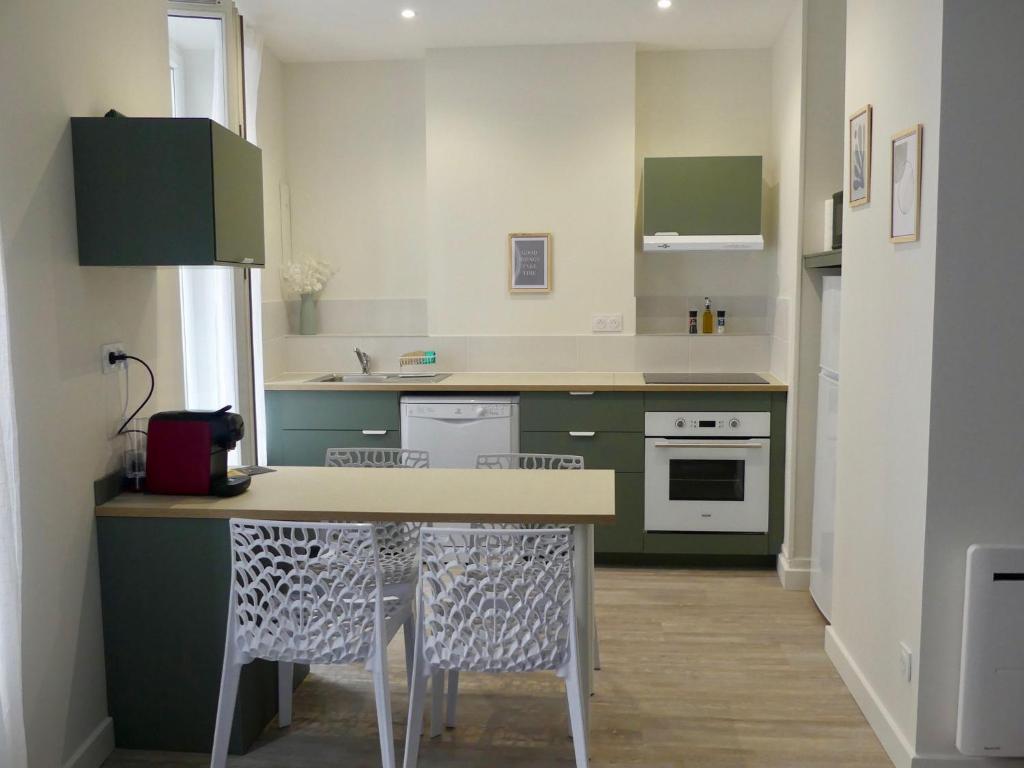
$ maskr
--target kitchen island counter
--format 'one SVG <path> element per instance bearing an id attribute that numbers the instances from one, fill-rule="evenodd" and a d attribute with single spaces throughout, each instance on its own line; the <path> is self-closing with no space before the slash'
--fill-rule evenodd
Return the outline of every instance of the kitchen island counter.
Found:
<path id="1" fill-rule="evenodd" d="M 124 493 L 96 507 L 108 696 L 117 747 L 172 751 L 209 752 L 212 742 L 231 581 L 230 517 L 293 521 L 374 521 L 547 523 L 573 528 L 575 605 L 580 635 L 581 674 L 591 684 L 593 541 L 593 525 L 615 521 L 615 472 L 606 469 L 577 472 L 480 471 L 471 469 L 367 469 L 294 466 L 253 477 L 249 491 L 232 498 L 169 496 Z M 232 733 L 231 752 L 244 753 L 277 711 L 277 665 L 257 661 L 243 668 Z"/>

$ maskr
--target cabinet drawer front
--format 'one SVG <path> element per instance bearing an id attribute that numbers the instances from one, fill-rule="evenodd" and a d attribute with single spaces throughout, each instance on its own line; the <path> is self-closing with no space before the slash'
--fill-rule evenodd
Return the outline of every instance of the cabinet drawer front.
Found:
<path id="1" fill-rule="evenodd" d="M 595 550 L 600 553 L 638 553 L 642 551 L 644 538 L 643 523 L 643 498 L 644 489 L 642 473 L 627 473 L 619 472 L 615 479 L 616 519 L 613 525 L 595 525 Z"/>
<path id="2" fill-rule="evenodd" d="M 591 430 L 628 432 L 643 430 L 643 393 L 599 391 L 601 392 L 525 392 L 520 395 L 520 424 L 524 431 L 535 431 Z"/>
<path id="3" fill-rule="evenodd" d="M 267 392 L 268 421 L 272 429 L 341 430 L 384 429 L 400 429 L 399 392 L 347 392 L 339 391 L 311 392 L 307 391 L 281 392 Z"/>
<path id="4" fill-rule="evenodd" d="M 626 472 L 643 472 L 643 433 L 602 432 L 594 430 L 583 430 L 571 435 L 569 431 L 553 432 L 522 432 L 520 451 L 529 452 L 582 455 L 587 469 L 611 469 Z"/>
<path id="5" fill-rule="evenodd" d="M 286 466 L 324 466 L 327 449 L 359 447 L 394 448 L 402 447 L 399 429 L 392 430 L 333 430 L 281 430 L 268 434 L 269 461 L 271 465 Z M 385 434 L 375 433 L 381 431 Z"/>

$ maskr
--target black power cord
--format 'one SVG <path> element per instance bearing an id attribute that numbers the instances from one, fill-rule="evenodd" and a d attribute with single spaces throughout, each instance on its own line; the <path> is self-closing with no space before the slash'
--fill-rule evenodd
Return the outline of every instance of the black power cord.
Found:
<path id="1" fill-rule="evenodd" d="M 150 400 L 154 392 L 155 386 L 155 376 L 151 368 L 145 361 L 138 357 L 124 353 L 110 352 L 108 356 L 109 365 L 114 365 L 122 361 L 133 360 L 144 366 L 148 373 L 150 378 L 150 384 L 148 393 L 142 402 L 121 425 L 116 434 L 119 435 L 128 432 L 135 432 L 146 434 L 144 430 L 125 430 L 128 425 L 146 405 Z"/>

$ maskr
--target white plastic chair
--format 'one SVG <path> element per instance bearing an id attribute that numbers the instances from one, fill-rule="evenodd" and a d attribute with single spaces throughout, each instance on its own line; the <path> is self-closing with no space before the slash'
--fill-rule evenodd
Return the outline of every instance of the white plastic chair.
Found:
<path id="1" fill-rule="evenodd" d="M 241 667 L 257 658 L 285 663 L 320 664 L 364 663 L 373 675 L 382 763 L 385 768 L 396 765 L 388 682 L 387 645 L 400 626 L 412 624 L 412 597 L 386 596 L 377 540 L 372 524 L 303 523 L 234 519 L 230 521 L 232 575 L 224 658 L 210 768 L 225 767 Z M 291 677 L 286 687 L 289 710 L 291 699 Z M 285 691 L 278 691 L 282 702 L 286 697 Z"/>
<path id="2" fill-rule="evenodd" d="M 552 670 L 565 681 L 577 768 L 586 768 L 588 756 L 587 735 L 583 719 L 584 693 L 579 668 L 573 587 L 573 539 L 569 529 L 502 529 L 426 528 L 421 531 L 421 569 L 418 603 L 414 665 L 403 768 L 416 768 L 428 679 L 446 671 L 467 671 L 496 673 Z"/>
<path id="3" fill-rule="evenodd" d="M 584 470 L 584 461 L 583 456 L 562 454 L 526 453 L 502 453 L 498 454 L 479 454 L 476 461 L 476 469 L 513 469 L 536 470 Z"/>
<path id="4" fill-rule="evenodd" d="M 332 467 L 340 467 L 413 468 L 429 468 L 429 451 L 395 448 L 353 447 L 351 448 L 330 448 L 326 450 L 325 466 Z"/>
<path id="5" fill-rule="evenodd" d="M 499 454 L 482 454 L 477 457 L 476 468 L 481 469 L 563 470 L 584 470 L 584 458 L 578 455 L 533 453 L 501 453 Z M 445 714 L 445 727 L 455 728 L 457 718 L 458 670 L 448 672 Z M 516 528 L 551 529 L 558 527 L 550 524 L 518 525 L 499 523 L 476 523 L 471 526 L 477 528 L 502 529 Z M 440 731 L 433 723 L 435 718 L 440 719 L 440 710 L 439 693 L 435 693 L 433 708 L 431 736 L 437 735 Z M 593 628 L 594 670 L 600 669 L 600 655 L 596 624 Z"/>

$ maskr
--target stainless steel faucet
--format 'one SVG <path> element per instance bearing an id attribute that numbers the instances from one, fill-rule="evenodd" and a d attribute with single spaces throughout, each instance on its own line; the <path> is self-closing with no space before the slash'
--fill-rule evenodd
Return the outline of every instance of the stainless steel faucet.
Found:
<path id="1" fill-rule="evenodd" d="M 370 356 L 366 353 L 362 351 L 357 346 L 354 351 L 360 363 L 363 375 L 370 375 Z"/>

